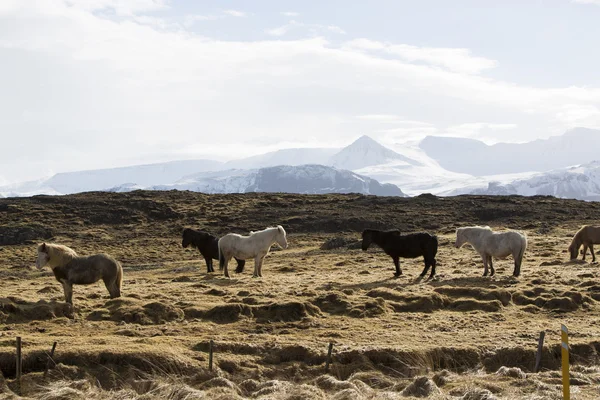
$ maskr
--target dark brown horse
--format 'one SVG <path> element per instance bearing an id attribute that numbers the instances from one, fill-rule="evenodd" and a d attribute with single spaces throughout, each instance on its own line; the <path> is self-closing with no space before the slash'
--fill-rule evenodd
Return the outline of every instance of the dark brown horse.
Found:
<path id="1" fill-rule="evenodd" d="M 399 263 L 399 258 L 415 258 L 423 255 L 425 267 L 420 275 L 420 278 L 424 277 L 431 266 L 431 271 L 429 279 L 433 278 L 436 272 L 436 257 L 438 246 L 438 241 L 436 236 L 428 233 L 416 233 L 403 235 L 397 230 L 383 231 L 367 229 L 362 232 L 362 250 L 366 251 L 373 242 L 383 249 L 385 253 L 392 257 L 396 269 L 395 276 L 403 275 Z"/>
<path id="2" fill-rule="evenodd" d="M 182 234 L 182 247 L 185 248 L 191 246 L 199 250 L 199 251 L 205 260 L 207 268 L 207 273 L 214 272 L 213 263 L 213 259 L 217 260 L 219 259 L 218 248 L 218 238 L 204 231 L 199 231 L 188 228 L 185 228 Z M 245 264 L 245 260 L 236 259 L 238 265 L 235 271 L 237 273 L 243 272 Z"/>

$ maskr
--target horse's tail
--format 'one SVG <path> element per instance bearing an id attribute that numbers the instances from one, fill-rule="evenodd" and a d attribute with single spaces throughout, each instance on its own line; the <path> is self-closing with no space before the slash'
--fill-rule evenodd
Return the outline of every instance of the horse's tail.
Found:
<path id="1" fill-rule="evenodd" d="M 218 240 L 218 253 L 219 265 L 219 269 L 222 270 L 224 269 L 225 258 L 222 251 L 221 246 L 221 240 Z"/>
<path id="2" fill-rule="evenodd" d="M 518 263 L 519 267 L 521 266 L 525 251 L 526 251 L 528 242 L 526 234 L 523 231 L 521 241 L 521 246 L 520 250 L 518 254 Z"/>
<path id="3" fill-rule="evenodd" d="M 432 235 L 432 240 L 433 246 L 432 245 L 433 254 L 434 259 L 436 255 L 437 255 L 438 247 L 438 238 L 436 235 Z"/>
<path id="4" fill-rule="evenodd" d="M 122 266 L 120 262 L 116 261 L 117 268 L 115 280 L 116 296 L 114 297 L 120 297 L 121 293 L 122 284 L 123 276 L 123 271 Z"/>

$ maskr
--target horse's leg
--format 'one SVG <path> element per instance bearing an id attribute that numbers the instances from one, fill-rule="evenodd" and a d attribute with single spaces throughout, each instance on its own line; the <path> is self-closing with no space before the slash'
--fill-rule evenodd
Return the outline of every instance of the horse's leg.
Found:
<path id="1" fill-rule="evenodd" d="M 490 269 L 490 277 L 495 275 L 495 270 L 493 266 L 493 262 L 492 257 L 490 254 L 488 257 L 488 262 Z"/>
<path id="2" fill-rule="evenodd" d="M 419 279 L 423 278 L 426 274 L 430 266 L 430 261 L 426 258 L 424 256 L 424 260 L 425 266 L 422 272 L 419 276 Z"/>
<path id="3" fill-rule="evenodd" d="M 396 269 L 395 276 L 397 276 L 397 277 L 402 275 L 402 272 L 399 263 L 399 257 L 397 256 L 392 256 L 394 262 L 395 268 Z"/>
<path id="4" fill-rule="evenodd" d="M 63 287 L 65 299 L 66 302 L 72 305 L 72 297 L 73 293 L 72 288 L 72 284 L 65 280 L 64 279 L 61 283 Z"/>
<path id="5" fill-rule="evenodd" d="M 110 298 L 113 298 L 120 297 L 120 290 L 116 282 L 116 277 L 111 278 L 113 279 L 103 278 L 103 281 L 108 292 L 109 292 Z"/>
<path id="6" fill-rule="evenodd" d="M 260 263 L 258 269 L 259 276 L 262 277 L 262 268 L 264 260 L 266 256 L 266 254 L 260 259 Z"/>
<path id="7" fill-rule="evenodd" d="M 245 260 L 241 259 L 236 259 L 237 263 L 237 267 L 235 271 L 237 273 L 242 273 L 244 270 L 245 264 Z"/>
<path id="8" fill-rule="evenodd" d="M 593 244 L 590 244 L 589 247 L 592 257 L 592 262 L 595 262 L 595 254 L 593 248 Z"/>
<path id="9" fill-rule="evenodd" d="M 586 253 L 587 253 L 588 246 L 587 244 L 583 244 L 583 258 L 582 258 L 585 262 L 586 257 Z"/>
<path id="10" fill-rule="evenodd" d="M 210 256 L 204 256 L 204 257 L 206 263 L 207 269 L 207 273 L 215 272 L 214 271 L 212 257 Z"/>
<path id="11" fill-rule="evenodd" d="M 431 271 L 430 275 L 428 279 L 431 279 L 435 276 L 436 272 L 436 266 L 437 262 L 435 258 L 434 257 L 431 261 Z"/>
<path id="12" fill-rule="evenodd" d="M 488 274 L 488 257 L 485 253 L 484 255 L 483 253 L 482 258 L 484 265 L 484 271 L 483 276 L 487 276 Z"/>
<path id="13" fill-rule="evenodd" d="M 259 267 L 262 260 L 262 257 L 258 255 L 257 255 L 254 260 L 255 260 L 255 264 L 254 268 L 253 277 L 259 277 Z"/>
<path id="14" fill-rule="evenodd" d="M 228 270 L 228 262 L 229 262 L 231 258 L 232 257 L 228 255 L 223 257 L 223 264 L 224 276 L 228 278 L 230 278 L 230 276 Z"/>

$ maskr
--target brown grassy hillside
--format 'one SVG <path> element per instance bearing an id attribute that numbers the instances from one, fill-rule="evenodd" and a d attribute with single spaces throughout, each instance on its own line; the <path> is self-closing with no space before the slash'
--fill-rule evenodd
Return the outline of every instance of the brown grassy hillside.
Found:
<path id="1" fill-rule="evenodd" d="M 123 194 L 93 193 L 0 200 L 0 368 L 7 382 L 0 380 L 0 395 L 10 397 L 16 389 L 14 351 L 15 336 L 23 337 L 24 371 L 22 394 L 38 398 L 285 398 L 408 398 L 412 396 L 457 399 L 527 398 L 560 399 L 559 325 L 564 322 L 571 331 L 573 393 L 578 400 L 599 398 L 600 371 L 598 367 L 600 300 L 598 264 L 568 261 L 567 247 L 574 232 L 582 225 L 596 223 L 600 215 L 600 204 L 550 198 L 463 196 L 445 199 L 427 195 L 407 199 L 351 195 L 246 194 L 210 195 L 187 192 L 137 192 Z M 280 223 L 288 232 L 289 249 L 274 249 L 264 262 L 263 278 L 252 279 L 252 260 L 245 271 L 228 280 L 218 273 L 209 274 L 196 250 L 180 248 L 183 227 L 201 228 L 220 235 L 230 232 L 245 233 Z M 36 245 L 42 238 L 73 247 L 79 254 L 110 253 L 124 264 L 123 297 L 111 300 L 102 284 L 75 287 L 74 310 L 63 302 L 62 289 L 49 270 L 35 270 Z M 365 227 L 435 232 L 439 238 L 438 277 L 430 282 L 414 280 L 422 268 L 422 260 L 401 260 L 405 275 L 394 279 L 391 259 L 376 248 L 363 252 L 354 245 Z M 523 230 L 530 238 L 521 277 L 512 278 L 512 259 L 496 262 L 497 276 L 484 278 L 480 257 L 469 247 L 454 249 L 454 228 L 474 224 Z M 541 373 L 532 373 L 538 335 L 547 330 Z M 45 383 L 41 377 L 48 349 L 57 340 L 56 364 Z M 328 343 L 335 342 L 330 374 L 323 374 Z M 214 371 L 207 371 L 209 340 L 215 341 Z M 320 245 L 335 237 L 339 247 L 323 251 Z"/>

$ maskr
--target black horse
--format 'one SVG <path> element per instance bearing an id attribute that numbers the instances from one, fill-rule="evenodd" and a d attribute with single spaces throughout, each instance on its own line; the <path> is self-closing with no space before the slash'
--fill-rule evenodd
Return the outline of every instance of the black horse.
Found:
<path id="1" fill-rule="evenodd" d="M 207 272 L 214 272 L 213 263 L 213 259 L 217 260 L 219 259 L 218 248 L 218 238 L 206 232 L 194 230 L 189 228 L 185 228 L 182 234 L 182 247 L 186 248 L 190 246 L 197 248 L 204 258 L 207 266 Z M 238 265 L 235 271 L 237 273 L 243 272 L 245 264 L 245 260 L 236 259 Z"/>
<path id="2" fill-rule="evenodd" d="M 362 250 L 366 251 L 372 242 L 378 245 L 384 250 L 384 252 L 392 257 L 396 270 L 395 276 L 401 276 L 402 272 L 399 265 L 399 257 L 408 258 L 424 257 L 425 267 L 419 277 L 423 278 L 431 266 L 430 280 L 435 275 L 436 269 L 436 257 L 438 246 L 438 241 L 436 236 L 428 233 L 416 233 L 403 235 L 397 230 L 383 231 L 367 229 L 362 232 Z"/>

